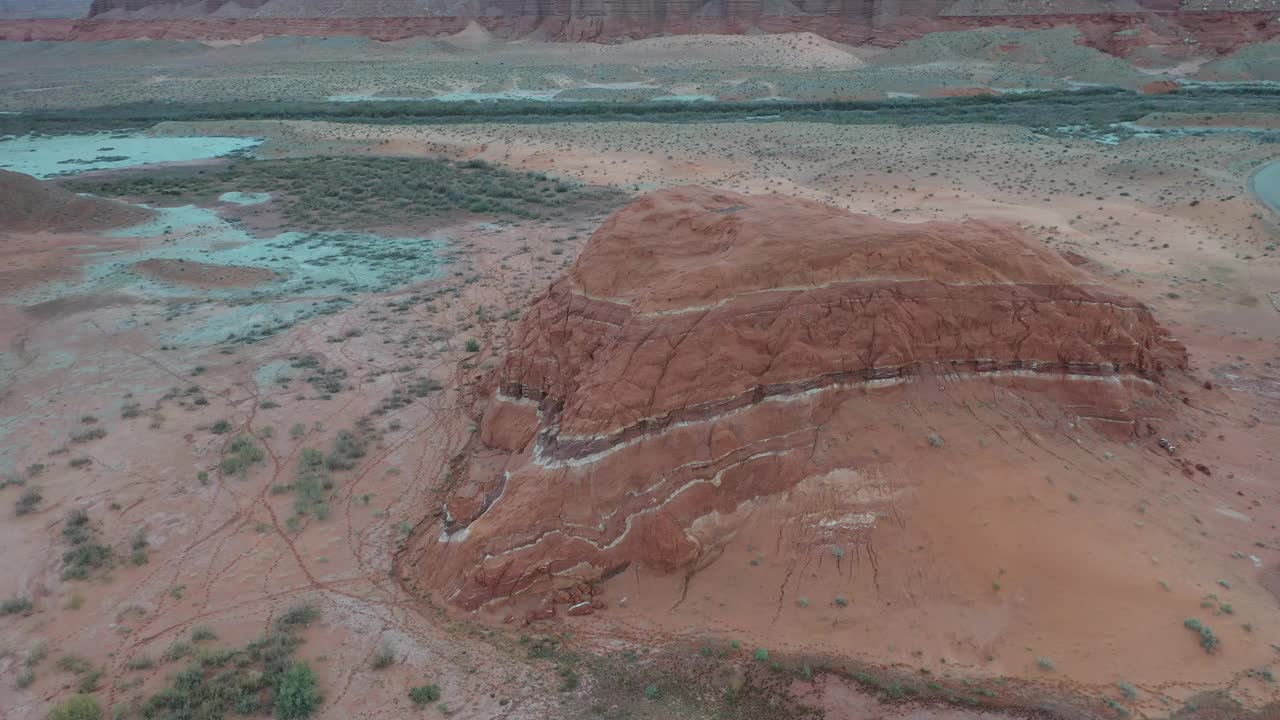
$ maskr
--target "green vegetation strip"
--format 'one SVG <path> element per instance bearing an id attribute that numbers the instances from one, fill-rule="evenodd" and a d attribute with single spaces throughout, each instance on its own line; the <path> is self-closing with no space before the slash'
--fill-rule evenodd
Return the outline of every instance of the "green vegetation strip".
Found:
<path id="1" fill-rule="evenodd" d="M 156 171 L 133 171 L 65 182 L 71 190 L 103 196 L 127 196 L 161 204 L 179 201 L 212 202 L 220 194 L 231 191 L 272 192 L 288 226 L 309 229 L 373 227 L 409 223 L 462 211 L 530 220 L 558 214 L 567 209 L 608 209 L 622 202 L 622 193 L 608 189 L 588 188 L 538 173 L 513 172 L 476 160 L 460 162 L 429 158 L 317 157 L 264 160 L 238 159 L 221 168 L 190 167 Z"/>
<path id="2" fill-rule="evenodd" d="M 921 99 L 812 101 L 764 100 L 736 102 L 539 102 L 533 101 L 469 102 L 371 102 L 337 103 L 322 101 L 273 102 L 253 101 L 228 101 L 197 103 L 136 103 L 88 108 L 44 110 L 0 117 L 0 136 L 142 128 L 166 121 L 289 119 L 382 124 L 450 124 L 472 122 L 558 122 L 575 121 L 718 122 L 751 119 L 826 122 L 841 124 L 920 124 L 994 122 L 1039 127 L 1131 121 L 1151 112 L 1280 112 L 1280 89 L 1263 87 L 1186 88 L 1170 94 L 1150 96 L 1116 88 Z"/>

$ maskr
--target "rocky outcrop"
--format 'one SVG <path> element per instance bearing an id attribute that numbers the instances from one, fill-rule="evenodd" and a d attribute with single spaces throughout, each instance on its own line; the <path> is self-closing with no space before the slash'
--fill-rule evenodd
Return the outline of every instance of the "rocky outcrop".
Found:
<path id="1" fill-rule="evenodd" d="M 151 210 L 108 199 L 82 196 L 24 174 L 0 170 L 0 230 L 23 231 L 69 232 L 109 228 L 140 223 L 154 215 Z"/>
<path id="2" fill-rule="evenodd" d="M 820 502 L 839 478 L 859 470 L 848 434 L 874 431 L 868 409 L 902 389 L 979 384 L 1037 405 L 1039 412 L 1122 439 L 1139 435 L 1166 374 L 1186 367 L 1186 353 L 1136 300 L 1106 290 L 1050 249 L 1031 241 L 1015 226 L 988 221 L 896 223 L 803 200 L 686 188 L 653 193 L 614 215 L 595 233 L 570 271 L 533 302 L 495 374 L 476 449 L 456 471 L 456 487 L 418 549 L 413 579 L 462 607 L 475 608 L 495 600 L 552 594 L 567 603 L 590 602 L 590 583 L 635 563 L 662 571 L 691 570 L 710 560 L 743 520 L 739 509 L 762 498 L 786 493 L 817 498 L 806 527 L 854 545 L 884 509 L 880 496 L 847 490 Z"/>
<path id="3" fill-rule="evenodd" d="M 907 4 L 877 0 L 837 2 L 635 2 L 631 0 L 579 0 L 573 3 L 520 0 L 445 2 L 438 0 L 375 0 L 359 3 L 329 0 L 94 0 L 87 19 L 72 21 L 26 20 L 0 21 L 0 38 L 13 40 L 246 39 L 266 35 L 362 35 L 382 40 L 457 33 L 473 23 L 501 38 L 533 37 L 562 41 L 613 41 L 671 34 L 713 33 L 723 34 L 811 32 L 839 42 L 891 46 L 930 32 L 1000 26 L 1037 30 L 1066 25 L 1080 28 L 1083 43 L 1125 57 L 1140 49 L 1156 47 L 1164 56 L 1222 53 L 1248 43 L 1266 40 L 1280 32 L 1276 17 L 1280 0 L 1259 0 L 1243 5 L 1212 4 L 1191 8 L 1166 0 L 1135 0 L 1021 3 L 975 0 L 938 0 Z"/>

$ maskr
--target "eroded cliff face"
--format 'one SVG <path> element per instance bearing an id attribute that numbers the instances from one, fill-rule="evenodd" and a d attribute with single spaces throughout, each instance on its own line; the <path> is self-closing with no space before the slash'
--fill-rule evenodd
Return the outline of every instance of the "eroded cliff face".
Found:
<path id="1" fill-rule="evenodd" d="M 501 38 L 534 37 L 547 40 L 608 42 L 670 34 L 724 34 L 810 32 L 843 43 L 891 46 L 930 32 L 998 26 L 1039 29 L 1068 25 L 1081 29 L 1083 43 L 1125 57 L 1139 48 L 1155 46 L 1171 58 L 1219 53 L 1276 36 L 1280 0 L 1253 0 L 1241 3 L 1211 2 L 1188 8 L 1172 0 L 1013 2 L 1006 0 L 930 0 L 908 3 L 891 0 L 797 0 L 781 3 L 757 1 L 726 3 L 692 0 L 372 0 L 356 3 L 345 0 L 93 0 L 86 17 L 74 20 L 6 20 L 0 23 L 0 39 L 11 40 L 248 39 L 266 35 L 360 35 L 382 40 L 454 34 L 474 24 Z M 11 15 L 32 18 L 42 15 Z"/>
<path id="2" fill-rule="evenodd" d="M 558 597 L 562 602 L 589 603 L 592 583 L 634 564 L 660 572 L 693 571 L 707 563 L 751 516 L 745 510 L 763 498 L 787 497 L 806 542 L 856 547 L 889 510 L 890 497 L 865 481 L 867 438 L 889 433 L 908 393 L 961 385 L 1034 408 L 1034 413 L 1120 440 L 1145 436 L 1165 377 L 1186 368 L 1186 352 L 1139 302 L 1106 289 L 1013 225 L 983 221 L 896 223 L 798 199 L 685 188 L 656 192 L 615 214 L 595 233 L 572 268 L 531 305 L 501 366 L 495 370 L 476 448 L 457 469 L 456 487 L 421 540 L 411 572 L 415 583 L 466 609 L 510 598 Z"/>

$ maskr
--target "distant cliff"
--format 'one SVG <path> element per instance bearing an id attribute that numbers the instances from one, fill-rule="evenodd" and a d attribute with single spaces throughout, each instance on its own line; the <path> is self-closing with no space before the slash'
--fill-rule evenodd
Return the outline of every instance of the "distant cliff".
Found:
<path id="1" fill-rule="evenodd" d="M 0 19 L 32 19 L 55 18 L 81 18 L 86 16 L 90 10 L 91 0 L 0 0 Z"/>
<path id="2" fill-rule="evenodd" d="M 891 46 L 932 31 L 958 30 L 999 25 L 1035 29 L 1067 24 L 1080 28 L 1086 44 L 1122 56 L 1139 47 L 1160 46 L 1164 55 L 1210 55 L 1280 35 L 1279 0 L 1183 0 L 92 0 L 85 14 L 76 20 L 0 19 L 0 40 L 243 39 L 273 35 L 359 35 L 381 40 L 450 34 L 474 25 L 502 38 L 528 37 L 556 41 L 613 41 L 669 34 L 726 34 L 812 32 L 843 43 Z M 0 0 L 0 6 L 34 19 L 55 6 L 71 8 L 88 0 Z M 24 17 L 2 12 L 0 18 Z"/>

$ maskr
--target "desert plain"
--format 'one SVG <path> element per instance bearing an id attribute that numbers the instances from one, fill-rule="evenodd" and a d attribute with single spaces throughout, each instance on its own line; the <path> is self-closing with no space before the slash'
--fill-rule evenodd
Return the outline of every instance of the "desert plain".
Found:
<path id="1" fill-rule="evenodd" d="M 41 719 L 79 702 L 113 718 L 317 717 L 328 718 L 1270 718 L 1280 713 L 1280 506 L 1280 153 L 1280 46 L 1272 39 L 1217 52 L 1104 52 L 1070 27 L 945 30 L 887 47 L 843 44 L 814 34 L 680 35 L 604 44 L 501 38 L 474 24 L 454 35 L 383 42 L 362 37 L 0 42 L 0 548 L 0 716 Z"/>

